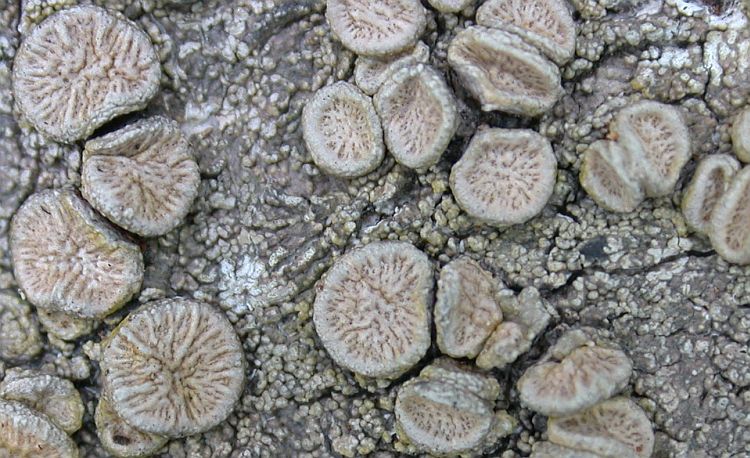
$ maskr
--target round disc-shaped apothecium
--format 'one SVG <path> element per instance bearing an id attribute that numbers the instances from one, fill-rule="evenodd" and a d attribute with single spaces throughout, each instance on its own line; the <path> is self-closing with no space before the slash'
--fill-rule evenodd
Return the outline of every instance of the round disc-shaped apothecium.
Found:
<path id="1" fill-rule="evenodd" d="M 198 192 L 200 177 L 198 166 L 187 141 L 174 121 L 158 116 L 136 122 L 114 132 L 87 142 L 84 150 L 81 178 L 83 195 L 94 207 L 111 221 L 124 229 L 146 237 L 162 235 L 175 228 L 184 218 Z"/>
<path id="2" fill-rule="evenodd" d="M 119 458 L 139 458 L 153 455 L 169 441 L 167 437 L 144 432 L 132 427 L 115 413 L 105 396 L 101 396 L 97 405 L 94 418 L 97 435 L 103 448 L 112 455 Z"/>
<path id="3" fill-rule="evenodd" d="M 384 132 L 385 141 L 389 151 L 400 164 L 413 169 L 425 169 L 437 163 L 453 137 L 458 125 L 458 114 L 453 94 L 441 75 L 434 69 L 421 63 L 398 71 L 382 84 L 374 99 Z"/>
<path id="4" fill-rule="evenodd" d="M 419 0 L 380 0 L 376 2 L 365 0 L 327 0 L 326 16 L 333 32 L 347 48 L 360 55 L 369 56 L 384 56 L 393 55 L 414 45 L 426 27 L 427 18 L 425 9 Z"/>
<path id="5" fill-rule="evenodd" d="M 396 418 L 396 430 L 400 440 L 413 444 L 420 450 L 439 456 L 454 456 L 474 450 L 481 446 L 491 431 L 494 419 L 492 403 L 461 387 L 454 383 L 437 379 L 424 381 L 418 378 L 403 385 L 398 392 L 394 411 Z"/>
<path id="6" fill-rule="evenodd" d="M 349 253 L 338 259 L 319 286 L 314 305 L 314 322 L 317 333 L 332 358 L 340 365 L 364 377 L 392 379 L 399 376 L 419 361 L 430 346 L 430 307 L 433 295 L 433 267 L 426 255 L 406 242 L 375 242 Z"/>
<path id="7" fill-rule="evenodd" d="M 572 415 L 616 394 L 626 386 L 632 372 L 632 364 L 625 354 L 618 350 L 592 346 L 586 346 L 575 349 L 560 362 L 550 361 L 540 363 L 528 368 L 519 380 L 517 385 L 522 402 L 533 410 L 548 416 Z"/>
<path id="8" fill-rule="evenodd" d="M 381 125 L 371 99 L 360 91 L 356 86 L 346 82 L 338 82 L 318 90 L 304 107 L 302 117 L 303 138 L 315 164 L 329 175 L 347 178 L 362 176 L 374 170 L 382 161 L 385 151 Z"/>
<path id="9" fill-rule="evenodd" d="M 652 425 L 645 413 L 636 403 L 627 398 L 617 397 L 602 402 L 576 415 L 558 418 L 549 418 L 547 432 L 551 442 L 573 449 L 594 453 L 598 456 L 648 458 L 652 456 L 654 444 L 654 434 Z"/>
<path id="10" fill-rule="evenodd" d="M 728 189 L 734 176 L 740 168 L 739 162 L 731 156 L 726 154 L 713 154 L 703 159 L 699 164 L 690 182 L 685 191 L 681 207 L 685 219 L 688 225 L 697 232 L 707 235 L 710 231 L 711 219 L 714 209 Z"/>
<path id="11" fill-rule="evenodd" d="M 600 206 L 610 211 L 617 212 L 630 212 L 636 209 L 645 197 L 641 183 L 633 172 L 636 166 L 632 153 L 624 148 L 617 142 L 606 140 L 600 140 L 591 144 L 584 154 L 579 177 L 580 183 L 589 196 Z"/>
<path id="12" fill-rule="evenodd" d="M 709 237 L 712 245 L 719 255 L 729 262 L 742 265 L 750 264 L 750 202 L 747 197 L 750 193 L 750 166 L 746 166 L 735 175 L 726 191 L 713 208 L 709 230 Z"/>
<path id="13" fill-rule="evenodd" d="M 244 385 L 244 358 L 241 343 L 231 324 L 220 310 L 204 303 L 182 298 L 172 298 L 153 302 L 130 314 L 113 332 L 105 343 L 101 365 L 104 376 L 104 388 L 114 411 L 130 425 L 142 431 L 173 437 L 181 437 L 205 431 L 220 423 L 230 414 L 238 400 Z"/>
<path id="14" fill-rule="evenodd" d="M 13 91 L 17 107 L 24 117 L 42 133 L 58 141 L 71 142 L 87 137 L 98 127 L 117 116 L 144 108 L 158 90 L 161 73 L 159 59 L 149 38 L 136 24 L 123 16 L 95 6 L 86 5 L 66 9 L 53 14 L 32 30 L 19 47 L 13 66 Z"/>
<path id="15" fill-rule="evenodd" d="M 488 0 L 479 7 L 476 14 L 476 20 L 479 25 L 501 29 L 519 36 L 527 43 L 537 48 L 556 63 L 561 66 L 573 56 L 575 48 L 576 31 L 570 8 L 565 0 Z"/>
<path id="16" fill-rule="evenodd" d="M 498 285 L 490 273 L 468 257 L 463 257 L 452 261 L 443 267 L 440 273 L 436 303 L 434 312 L 438 346 L 443 354 L 458 358 L 462 357 L 475 358 L 482 350 L 484 343 L 502 319 L 502 313 L 495 299 Z"/>
<path id="17" fill-rule="evenodd" d="M 55 376 L 27 370 L 14 369 L 9 370 L 0 386 L 0 398 L 21 402 L 39 412 L 43 413 L 57 426 L 68 434 L 72 434 L 81 428 L 85 408 L 80 395 L 73 383 L 68 380 Z"/>
<path id="18" fill-rule="evenodd" d="M 682 169 L 690 158 L 691 148 L 690 132 L 680 111 L 674 106 L 653 101 L 643 100 L 630 105 L 617 113 L 610 127 L 617 140 L 631 155 L 634 165 L 631 171 L 640 181 L 647 197 L 660 197 L 672 194 Z"/>
<path id="19" fill-rule="evenodd" d="M 138 246 L 128 240 L 72 190 L 60 189 L 41 191 L 29 197 L 15 214 L 10 226 L 10 250 L 16 280 L 30 302 L 38 307 L 74 314 L 85 317 L 105 317 L 122 306 L 140 289 L 144 271 L 143 258 Z"/>
<path id="20" fill-rule="evenodd" d="M 36 412 L 18 401 L 8 401 L 0 399 L 0 456 L 5 458 L 18 457 L 71 458 L 78 458 L 79 454 L 77 446 L 65 432 L 56 426 L 43 414 Z"/>
<path id="21" fill-rule="evenodd" d="M 538 116 L 550 110 L 562 94 L 559 69 L 536 50 L 516 36 L 501 30 L 477 26 L 473 26 L 459 32 L 449 45 L 447 58 L 450 65 L 459 76 L 465 87 L 481 104 L 482 110 L 487 111 L 497 110 L 523 116 Z"/>
<path id="22" fill-rule="evenodd" d="M 553 192 L 557 173 L 557 163 L 549 141 L 534 131 L 528 130 L 504 129 L 493 128 L 478 131 L 475 135 L 461 159 L 453 166 L 450 177 L 450 185 L 454 196 L 459 206 L 471 216 L 482 222 L 495 225 L 509 225 L 523 223 L 534 217 L 543 209 Z"/>

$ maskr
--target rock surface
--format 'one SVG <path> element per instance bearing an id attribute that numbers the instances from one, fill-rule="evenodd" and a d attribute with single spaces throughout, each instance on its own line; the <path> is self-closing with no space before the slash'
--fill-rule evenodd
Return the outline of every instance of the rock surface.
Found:
<path id="1" fill-rule="evenodd" d="M 99 4 L 123 13 L 146 31 L 156 47 L 163 74 L 160 91 L 144 113 L 176 119 L 195 149 L 203 183 L 186 223 L 163 237 L 142 241 L 146 269 L 143 288 L 155 297 L 188 296 L 217 305 L 227 314 L 250 356 L 247 388 L 230 419 L 202 435 L 168 442 L 160 456 L 391 456 L 396 454 L 393 414 L 396 389 L 366 392 L 345 369 L 335 364 L 317 340 L 312 321 L 314 285 L 340 254 L 372 241 L 395 239 L 411 242 L 441 264 L 468 253 L 514 291 L 534 285 L 558 313 L 528 353 L 495 375 L 506 385 L 501 404 L 519 424 L 488 456 L 529 456 L 534 443 L 545 440 L 545 419 L 522 407 L 511 386 L 568 327 L 589 326 L 603 330 L 627 352 L 635 367 L 627 390 L 645 410 L 656 431 L 654 454 L 666 457 L 729 457 L 750 454 L 750 356 L 750 268 L 731 265 L 720 259 L 705 239 L 689 231 L 680 211 L 681 197 L 698 160 L 709 153 L 731 153 L 730 122 L 750 99 L 750 27 L 741 2 L 711 1 L 573 0 L 578 31 L 576 56 L 560 70 L 564 95 L 552 110 L 533 120 L 483 111 L 457 80 L 450 81 L 458 100 L 461 125 L 439 164 L 420 174 L 394 163 L 390 156 L 369 176 L 349 181 L 326 176 L 315 167 L 301 140 L 300 115 L 305 102 L 320 86 L 351 77 L 355 56 L 332 35 L 322 1 L 237 1 L 95 0 Z M 613 214 L 598 207 L 577 184 L 582 153 L 589 144 L 606 137 L 608 123 L 619 110 L 642 97 L 682 107 L 692 139 L 693 155 L 671 196 L 645 201 L 635 213 Z M 554 192 L 543 212 L 533 221 L 502 230 L 479 225 L 460 211 L 448 188 L 449 173 L 478 126 L 535 129 L 550 140 L 560 168 Z M 17 289 L 8 252 L 8 227 L 11 216 L 29 194 L 42 189 L 80 184 L 81 145 L 54 144 L 15 119 L 10 79 L 10 68 L 21 38 L 17 30 L 22 14 L 19 1 L 0 0 L 0 289 Z M 62 350 L 47 344 L 33 364 L 77 383 L 88 410 L 82 431 L 75 435 L 82 456 L 107 456 L 96 437 L 93 416 L 98 390 L 95 334 L 66 344 Z M 442 15 L 429 10 L 424 40 L 432 49 L 431 65 L 445 73 L 448 42 L 471 19 L 463 15 Z M 138 305 L 133 303 L 102 324 L 103 335 Z M 438 355 L 435 350 L 420 361 L 417 372 Z"/>

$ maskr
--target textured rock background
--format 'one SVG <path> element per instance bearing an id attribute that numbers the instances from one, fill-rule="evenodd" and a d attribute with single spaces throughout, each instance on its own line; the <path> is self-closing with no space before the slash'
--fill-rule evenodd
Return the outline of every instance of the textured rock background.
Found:
<path id="1" fill-rule="evenodd" d="M 520 421 L 515 433 L 500 443 L 491 456 L 527 456 L 532 442 L 544 437 L 544 420 L 519 406 L 514 381 L 566 328 L 584 325 L 606 330 L 634 361 L 635 373 L 629 390 L 653 419 L 657 432 L 656 457 L 750 456 L 750 270 L 729 265 L 716 256 L 706 241 L 689 234 L 679 210 L 682 191 L 700 156 L 730 150 L 728 127 L 732 115 L 750 100 L 750 28 L 741 3 L 728 1 L 574 0 L 579 33 L 576 58 L 563 69 L 565 96 L 550 113 L 535 121 L 481 112 L 446 67 L 446 44 L 467 17 L 432 13 L 425 39 L 434 52 L 430 62 L 445 73 L 461 101 L 462 126 L 441 163 L 420 176 L 387 158 L 374 174 L 348 182 L 320 174 L 302 145 L 300 111 L 311 92 L 331 82 L 351 77 L 354 56 L 332 38 L 321 1 L 224 1 L 98 0 L 99 4 L 121 11 L 141 25 L 157 45 L 164 70 L 162 90 L 146 111 L 178 119 L 197 151 L 203 180 L 199 195 L 185 224 L 160 239 L 142 240 L 148 268 L 141 300 L 185 294 L 224 308 L 242 338 L 251 364 L 248 388 L 231 419 L 209 433 L 170 443 L 163 456 L 350 456 L 372 452 L 385 457 L 397 453 L 392 411 L 395 389 L 372 394 L 359 387 L 349 373 L 334 365 L 317 341 L 310 316 L 316 280 L 346 249 L 379 239 L 410 240 L 442 265 L 462 252 L 471 255 L 516 290 L 534 284 L 559 313 L 540 341 L 509 370 L 495 372 L 503 387 L 500 404 Z M 611 115 L 632 100 L 644 97 L 679 104 L 688 112 L 694 152 L 672 198 L 648 201 L 632 214 L 610 214 L 596 207 L 576 182 L 582 150 L 605 134 Z M 532 126 L 551 139 L 561 167 L 554 196 L 540 217 L 502 232 L 476 225 L 456 206 L 448 187 L 448 173 L 480 123 L 500 127 Z M 24 198 L 36 190 L 79 183 L 81 145 L 56 145 L 18 123 L 13 113 L 9 74 L 19 39 L 20 1 L 0 1 L 0 289 L 15 289 L 7 248 L 8 221 Z M 45 339 L 44 353 L 29 364 L 74 380 L 88 405 L 84 429 L 75 435 L 84 456 L 104 456 L 94 433 L 93 414 L 99 389 L 98 364 L 90 359 L 99 341 L 138 301 L 74 344 Z M 434 344 L 428 358 L 394 385 L 412 376 L 438 354 Z"/>

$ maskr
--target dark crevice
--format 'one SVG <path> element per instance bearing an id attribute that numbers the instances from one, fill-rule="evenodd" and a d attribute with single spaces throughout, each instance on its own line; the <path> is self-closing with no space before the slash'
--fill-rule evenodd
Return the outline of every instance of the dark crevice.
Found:
<path id="1" fill-rule="evenodd" d="M 126 114 L 116 117 L 97 128 L 86 140 L 90 140 L 113 132 L 123 128 L 148 116 L 142 111 L 136 111 L 131 113 Z"/>
<path id="2" fill-rule="evenodd" d="M 505 279 L 503 279 L 506 287 L 514 292 L 516 295 L 521 293 L 521 292 L 524 288 L 523 286 Z"/>
<path id="3" fill-rule="evenodd" d="M 555 211 L 559 214 L 566 217 L 571 219 L 572 220 L 578 225 L 581 223 L 580 219 L 575 215 L 569 211 L 566 205 L 563 205 L 555 207 Z M 578 201 L 577 197 L 575 200 Z"/>
<path id="4" fill-rule="evenodd" d="M 259 17 L 250 15 L 256 21 L 249 24 L 249 31 L 246 42 L 253 49 L 262 49 L 272 37 L 291 24 L 308 16 L 318 8 L 321 3 L 317 0 L 301 0 L 299 1 L 288 1 L 279 6 L 271 13 L 265 14 Z"/>
<path id="5" fill-rule="evenodd" d="M 563 285 L 553 288 L 540 288 L 540 292 L 545 299 L 549 299 L 558 296 L 563 295 L 572 287 L 576 280 L 582 277 L 587 277 L 599 273 L 615 276 L 630 276 L 650 273 L 658 270 L 665 265 L 678 261 L 685 258 L 704 258 L 714 256 L 715 252 L 713 250 L 705 252 L 703 251 L 690 250 L 686 252 L 666 257 L 660 261 L 652 265 L 643 267 L 627 269 L 623 268 L 610 270 L 596 266 L 590 266 L 582 269 L 571 271 L 569 276 Z M 745 307 L 750 308 L 750 304 L 737 306 L 741 308 Z M 617 317 L 610 317 L 613 319 L 619 318 Z M 584 253 L 582 248 L 581 253 Z"/>
<path id="6" fill-rule="evenodd" d="M 724 11 L 727 6 L 730 6 L 733 2 L 730 0 L 702 0 L 703 3 L 711 10 L 712 14 L 716 15 L 720 14 Z M 728 2 L 730 5 L 727 5 Z"/>
<path id="7" fill-rule="evenodd" d="M 561 230 L 559 225 L 554 226 L 553 234 L 549 237 L 552 241 L 556 240 L 560 235 Z M 550 243 L 544 250 L 544 256 L 548 258 L 549 258 L 552 252 L 552 250 L 557 246 L 553 243 Z"/>
<path id="8" fill-rule="evenodd" d="M 539 290 L 544 296 L 544 292 L 549 297 L 558 295 L 563 292 L 570 288 L 577 279 L 585 275 L 585 270 L 579 270 L 575 271 L 572 271 L 564 284 L 558 287 L 544 291 L 545 290 Z"/>
<path id="9" fill-rule="evenodd" d="M 665 265 L 678 261 L 682 259 L 691 257 L 698 258 L 703 258 L 712 256 L 716 253 L 714 251 L 704 252 L 693 250 L 665 257 L 658 262 L 652 265 L 634 268 L 618 268 L 609 270 L 598 266 L 593 266 L 582 269 L 587 275 L 595 273 L 603 273 L 615 276 L 625 276 L 651 273 L 660 269 Z"/>

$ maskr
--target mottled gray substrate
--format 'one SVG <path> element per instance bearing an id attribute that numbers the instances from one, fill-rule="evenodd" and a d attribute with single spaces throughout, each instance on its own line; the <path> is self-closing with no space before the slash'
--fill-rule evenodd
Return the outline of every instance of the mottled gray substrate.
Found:
<path id="1" fill-rule="evenodd" d="M 374 395 L 360 388 L 349 374 L 334 365 L 316 340 L 310 315 L 314 283 L 344 249 L 383 238 L 407 239 L 443 263 L 465 252 L 516 289 L 534 284 L 560 313 L 530 353 L 496 376 L 506 385 L 498 405 L 520 419 L 519 431 L 501 443 L 494 456 L 526 456 L 532 442 L 544 438 L 544 418 L 520 407 L 512 383 L 565 328 L 581 324 L 609 330 L 634 361 L 635 375 L 628 391 L 646 407 L 658 431 L 655 457 L 745 456 L 750 450 L 750 358 L 746 350 L 750 339 L 750 269 L 731 266 L 719 259 L 703 239 L 690 235 L 679 212 L 680 197 L 698 158 L 708 153 L 730 151 L 727 119 L 750 99 L 750 28 L 729 1 L 664 1 L 576 0 L 580 15 L 577 57 L 562 70 L 566 94 L 550 114 L 532 122 L 482 112 L 451 77 L 460 101 L 463 124 L 440 164 L 419 176 L 387 159 L 375 173 L 349 182 L 320 175 L 303 148 L 299 119 L 303 103 L 317 87 L 351 75 L 353 56 L 332 39 L 320 2 L 289 1 L 269 9 L 266 2 L 199 1 L 190 5 L 162 6 L 160 1 L 98 1 L 126 13 L 147 30 L 159 49 L 165 75 L 160 94 L 147 111 L 179 120 L 197 149 L 203 182 L 187 224 L 158 239 L 145 241 L 147 297 L 189 295 L 224 308 L 245 343 L 250 364 L 249 385 L 240 405 L 227 422 L 207 433 L 169 444 L 169 456 L 332 456 L 380 451 L 384 457 L 394 454 L 393 390 Z M 604 136 L 613 112 L 641 95 L 685 107 L 696 149 L 673 197 L 647 201 L 634 214 L 616 215 L 598 209 L 577 184 L 578 167 L 584 146 Z M 447 187 L 449 170 L 479 124 L 538 128 L 551 139 L 562 168 L 554 196 L 540 217 L 505 231 L 476 227 L 458 208 Z M 7 253 L 8 219 L 26 196 L 37 189 L 79 182 L 80 146 L 58 146 L 19 126 L 11 112 L 9 69 L 18 40 L 19 1 L 0 0 L 0 287 L 15 288 Z M 76 382 L 87 402 L 86 426 L 74 436 L 85 456 L 104 456 L 92 428 L 98 364 L 89 360 L 100 337 L 96 335 L 68 344 L 57 341 L 29 365 L 42 366 Z M 445 71 L 445 47 L 462 17 L 444 16 L 429 21 L 426 41 L 434 50 L 433 65 Z M 128 307 L 102 325 L 107 330 L 127 313 Z"/>

